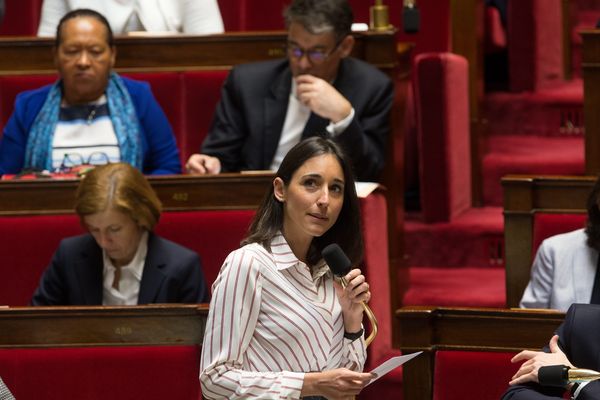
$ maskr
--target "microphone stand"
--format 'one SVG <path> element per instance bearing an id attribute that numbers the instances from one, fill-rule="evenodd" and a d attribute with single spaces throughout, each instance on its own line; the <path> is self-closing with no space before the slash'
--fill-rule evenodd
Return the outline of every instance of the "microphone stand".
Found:
<path id="1" fill-rule="evenodd" d="M 600 373 L 596 371 L 588 369 L 572 368 L 568 370 L 568 382 L 588 382 L 600 379 Z"/>
<path id="2" fill-rule="evenodd" d="M 376 318 L 373 312 L 366 302 L 362 301 L 361 304 L 365 313 L 370 322 L 371 326 L 371 332 L 368 337 L 365 338 L 365 345 L 368 347 L 375 338 L 378 332 L 378 323 Z M 339 277 L 340 283 L 344 289 L 347 285 L 347 280 L 343 277 Z"/>

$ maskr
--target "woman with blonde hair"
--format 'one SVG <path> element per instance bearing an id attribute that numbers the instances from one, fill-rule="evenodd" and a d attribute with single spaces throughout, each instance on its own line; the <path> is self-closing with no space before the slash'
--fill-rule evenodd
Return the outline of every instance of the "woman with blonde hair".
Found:
<path id="1" fill-rule="evenodd" d="M 129 305 L 155 303 L 199 303 L 208 301 L 208 293 L 203 275 L 199 256 L 193 251 L 160 237 L 152 232 L 160 217 L 161 203 L 149 183 L 139 170 L 126 163 L 114 163 L 97 167 L 88 172 L 80 184 L 76 194 L 75 210 L 88 234 L 63 239 L 32 298 L 32 305 Z"/>

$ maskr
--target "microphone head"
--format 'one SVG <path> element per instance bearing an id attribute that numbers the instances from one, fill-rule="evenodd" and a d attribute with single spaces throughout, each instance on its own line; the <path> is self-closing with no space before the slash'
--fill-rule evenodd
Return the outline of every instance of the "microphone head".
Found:
<path id="1" fill-rule="evenodd" d="M 322 256 L 335 276 L 342 277 L 346 275 L 351 269 L 352 265 L 350 261 L 338 244 L 333 243 L 325 247 L 322 251 Z"/>
<path id="2" fill-rule="evenodd" d="M 543 386 L 558 387 L 565 387 L 569 383 L 568 374 L 569 367 L 562 365 L 551 365 L 549 366 L 543 366 L 539 368 L 538 373 L 538 379 L 539 383 Z"/>

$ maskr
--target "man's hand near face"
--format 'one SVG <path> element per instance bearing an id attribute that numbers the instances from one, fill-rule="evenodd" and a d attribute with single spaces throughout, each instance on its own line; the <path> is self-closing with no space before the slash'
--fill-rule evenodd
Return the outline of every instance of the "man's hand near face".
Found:
<path id="1" fill-rule="evenodd" d="M 321 117 L 328 119 L 333 123 L 337 123 L 350 115 L 352 106 L 348 100 L 343 96 L 330 84 L 326 81 L 311 75 L 300 75 L 295 78 L 297 86 L 297 91 L 296 95 L 299 100 L 313 112 Z"/>

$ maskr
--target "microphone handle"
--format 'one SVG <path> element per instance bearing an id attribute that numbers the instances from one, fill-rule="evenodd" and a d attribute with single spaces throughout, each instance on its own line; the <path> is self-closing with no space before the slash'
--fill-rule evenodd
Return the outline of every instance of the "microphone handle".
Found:
<path id="1" fill-rule="evenodd" d="M 371 324 L 371 332 L 367 338 L 365 338 L 365 345 L 368 347 L 375 338 L 377 334 L 378 330 L 378 323 L 376 318 L 373 312 L 366 302 L 362 301 L 360 304 L 362 305 L 363 309 L 367 316 Z M 347 282 L 344 277 L 340 277 L 339 279 L 343 288 L 347 287 Z"/>
<path id="2" fill-rule="evenodd" d="M 587 382 L 595 380 L 600 379 L 600 373 L 596 371 L 588 369 L 570 368 L 568 371 L 568 382 Z"/>

